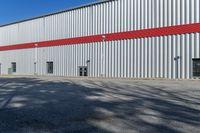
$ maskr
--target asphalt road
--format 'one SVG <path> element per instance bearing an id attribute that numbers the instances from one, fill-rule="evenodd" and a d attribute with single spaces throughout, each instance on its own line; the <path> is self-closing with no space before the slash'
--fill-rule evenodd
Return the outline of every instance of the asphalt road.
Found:
<path id="1" fill-rule="evenodd" d="M 200 81 L 179 81 L 157 80 L 119 80 L 97 79 L 66 79 L 62 78 L 34 77 L 0 77 L 0 133 L 76 133 L 80 132 L 103 133 L 182 133 L 200 133 Z"/>

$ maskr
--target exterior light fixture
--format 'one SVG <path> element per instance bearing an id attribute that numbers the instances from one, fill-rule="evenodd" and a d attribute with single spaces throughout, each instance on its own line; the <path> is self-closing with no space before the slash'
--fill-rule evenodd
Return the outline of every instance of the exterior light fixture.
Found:
<path id="1" fill-rule="evenodd" d="M 102 36 L 103 41 L 105 41 L 106 37 L 107 36 L 103 35 Z"/>

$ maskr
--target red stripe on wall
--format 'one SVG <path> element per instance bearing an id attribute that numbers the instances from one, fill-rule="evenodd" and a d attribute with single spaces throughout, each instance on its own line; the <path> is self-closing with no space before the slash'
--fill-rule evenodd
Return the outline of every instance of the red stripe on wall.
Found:
<path id="1" fill-rule="evenodd" d="M 49 47 L 53 46 L 66 45 L 79 44 L 86 43 L 99 42 L 106 41 L 123 40 L 132 39 L 149 37 L 164 36 L 181 34 L 192 33 L 200 32 L 200 23 L 192 23 L 194 24 L 189 24 L 181 25 L 166 27 L 157 28 L 138 30 L 134 31 L 122 32 L 106 34 L 97 35 L 87 36 L 72 38 L 63 39 L 57 40 L 47 41 L 39 42 L 35 42 L 20 44 L 4 46 L 0 46 L 0 51 L 14 50 L 19 49 L 24 49 L 38 47 Z"/>

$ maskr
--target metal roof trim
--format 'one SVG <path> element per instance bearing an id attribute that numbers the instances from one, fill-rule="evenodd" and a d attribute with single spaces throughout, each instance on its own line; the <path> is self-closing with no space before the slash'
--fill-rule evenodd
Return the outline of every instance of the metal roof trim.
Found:
<path id="1" fill-rule="evenodd" d="M 50 16 L 66 12 L 75 10 L 83 8 L 92 6 L 100 4 L 111 1 L 116 1 L 114 0 L 103 0 L 95 2 L 94 2 L 86 4 L 85 4 L 78 6 L 77 6 L 63 10 L 51 13 L 38 16 L 25 19 L 20 20 L 15 22 L 13 22 L 6 24 L 0 25 L 0 27 L 3 27 L 11 25 L 20 23 L 28 21 L 37 19 Z"/>

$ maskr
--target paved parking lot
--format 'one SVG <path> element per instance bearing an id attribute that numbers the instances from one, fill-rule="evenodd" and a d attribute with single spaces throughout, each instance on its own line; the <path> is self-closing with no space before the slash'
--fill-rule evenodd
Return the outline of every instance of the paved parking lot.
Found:
<path id="1" fill-rule="evenodd" d="M 195 133 L 200 133 L 200 81 L 182 81 L 148 80 L 126 80 L 74 79 L 40 77 L 2 77 L 0 80 L 0 133 L 51 133 L 80 132 L 121 133 L 186 133 L 190 132 Z"/>

